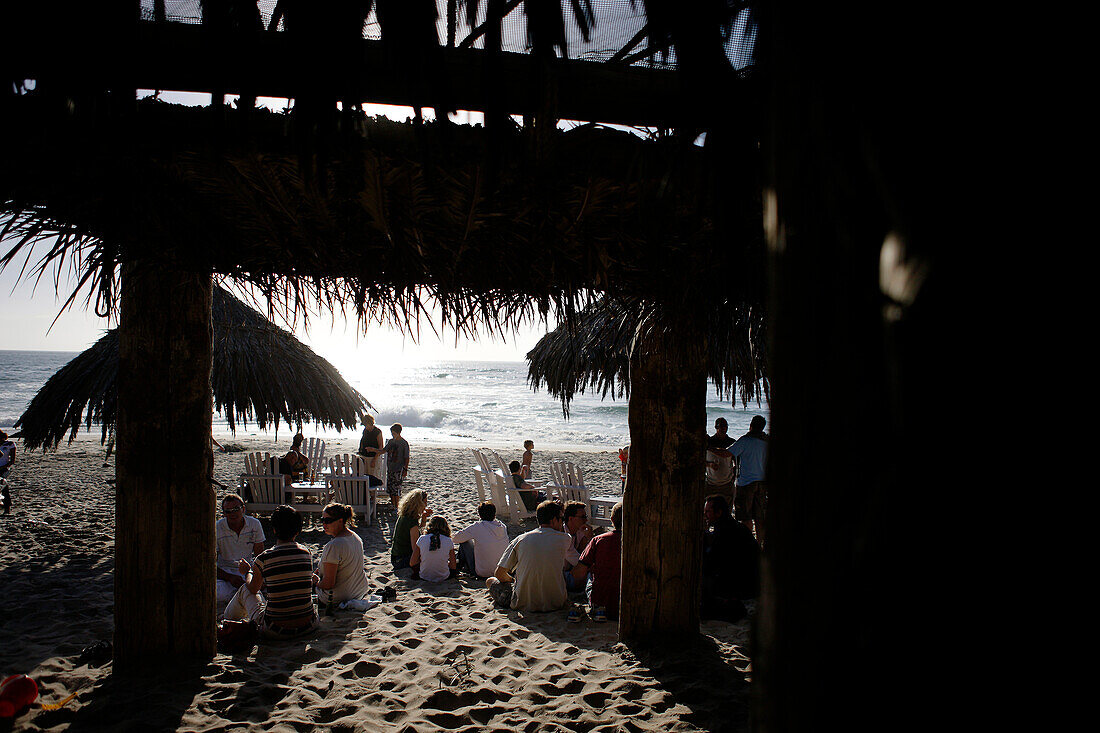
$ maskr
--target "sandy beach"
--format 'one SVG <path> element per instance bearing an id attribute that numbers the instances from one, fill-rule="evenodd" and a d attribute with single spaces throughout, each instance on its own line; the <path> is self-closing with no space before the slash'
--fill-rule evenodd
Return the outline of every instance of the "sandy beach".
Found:
<path id="1" fill-rule="evenodd" d="M 342 611 L 324 618 L 318 634 L 304 640 L 261 643 L 245 653 L 221 654 L 197 669 L 174 669 L 175 677 L 144 683 L 112 678 L 110 662 L 100 667 L 79 661 L 81 650 L 97 641 L 111 639 L 113 628 L 114 460 L 105 465 L 97 435 L 84 437 L 49 454 L 22 452 L 10 479 L 14 501 L 12 515 L 0 518 L 0 674 L 27 673 L 39 683 L 41 704 L 57 703 L 75 691 L 76 697 L 58 711 L 34 706 L 15 721 L 14 730 L 147 730 L 240 731 L 258 728 L 280 731 L 412 731 L 457 730 L 590 731 L 747 730 L 750 623 L 705 622 L 697 645 L 645 650 L 618 643 L 618 623 L 568 623 L 565 612 L 530 614 L 494 609 L 482 585 L 466 578 L 436 584 L 400 578 L 388 565 L 394 517 L 384 511 L 372 526 L 360 526 L 371 587 L 394 586 L 398 599 L 364 612 Z M 408 488 L 426 488 L 432 508 L 458 529 L 475 520 L 477 498 L 467 449 L 413 444 Z M 549 458 L 566 457 L 582 466 L 587 483 L 602 495 L 619 493 L 619 462 L 615 452 L 539 452 L 535 460 L 536 477 L 548 477 Z M 215 478 L 232 487 L 243 468 L 243 453 L 215 453 Z M 284 453 L 290 441 L 238 435 L 218 439 L 248 449 Z M 327 538 L 315 523 L 298 538 L 317 558 Z M 358 443 L 357 434 L 328 442 L 328 454 L 353 452 Z M 535 526 L 530 522 L 508 527 L 513 537 Z M 274 540 L 264 520 L 269 547 Z M 501 453 L 518 460 L 519 451 Z"/>

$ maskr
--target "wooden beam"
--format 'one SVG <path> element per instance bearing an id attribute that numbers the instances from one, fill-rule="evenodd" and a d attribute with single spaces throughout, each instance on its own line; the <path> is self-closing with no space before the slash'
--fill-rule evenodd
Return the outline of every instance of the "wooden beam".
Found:
<path id="1" fill-rule="evenodd" d="M 678 102 L 679 87 L 675 72 L 561 58 L 548 64 L 541 77 L 536 76 L 536 62 L 527 54 L 501 53 L 496 69 L 486 69 L 486 53 L 480 49 L 438 48 L 439 68 L 427 67 L 424 57 L 395 54 L 381 42 L 364 40 L 333 44 L 325 53 L 308 53 L 288 33 L 268 32 L 237 36 L 218 35 L 198 25 L 141 23 L 131 36 L 120 36 L 113 41 L 124 45 L 110 53 L 100 53 L 98 37 L 74 38 L 75 47 L 60 55 L 48 38 L 32 36 L 20 40 L 18 49 L 3 54 L 3 65 L 9 77 L 45 80 L 52 89 L 138 88 L 198 92 L 223 90 L 228 94 L 246 93 L 260 96 L 296 98 L 303 93 L 324 94 L 348 101 L 414 106 L 425 105 L 442 90 L 453 108 L 484 112 L 491 98 L 510 114 L 537 114 L 542 88 L 534 81 L 539 77 L 558 88 L 558 113 L 560 118 L 634 125 L 665 126 Z"/>
<path id="2" fill-rule="evenodd" d="M 212 410 L 210 375 L 212 359 L 211 303 L 212 277 L 131 265 L 123 272 L 119 348 L 116 484 L 115 603 L 115 671 L 127 673 L 163 669 L 166 662 L 209 660 L 215 652 L 215 537 L 215 495 L 210 483 L 212 460 L 210 437 Z"/>
<path id="3" fill-rule="evenodd" d="M 627 485 L 624 495 L 620 623 L 620 639 L 653 641 L 674 636 L 697 636 L 700 618 L 699 599 L 703 533 L 702 511 L 704 480 L 701 471 L 705 453 L 706 389 L 705 335 L 694 332 L 687 323 L 672 329 L 656 329 L 635 339 L 630 359 L 630 383 L 629 422 L 631 442 Z"/>

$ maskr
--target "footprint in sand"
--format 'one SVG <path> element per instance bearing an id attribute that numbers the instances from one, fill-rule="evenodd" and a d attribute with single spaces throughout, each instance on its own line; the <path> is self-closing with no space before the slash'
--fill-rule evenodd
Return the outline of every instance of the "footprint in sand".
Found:
<path id="1" fill-rule="evenodd" d="M 377 676 L 382 670 L 381 666 L 373 662 L 365 661 L 361 661 L 354 666 L 353 671 L 354 675 L 359 678 L 371 678 Z"/>
<path id="2" fill-rule="evenodd" d="M 609 693 L 603 692 L 593 692 L 582 696 L 582 700 L 591 707 L 597 709 L 603 709 L 606 704 L 607 700 L 611 697 Z"/>

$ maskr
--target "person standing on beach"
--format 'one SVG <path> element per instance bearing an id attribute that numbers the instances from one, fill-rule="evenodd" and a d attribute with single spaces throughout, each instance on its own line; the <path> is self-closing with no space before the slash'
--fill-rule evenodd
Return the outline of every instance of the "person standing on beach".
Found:
<path id="1" fill-rule="evenodd" d="M 621 536 L 623 505 L 620 500 L 613 507 L 611 513 L 612 531 L 594 537 L 584 550 L 571 572 L 575 588 L 584 589 L 587 576 L 591 572 L 592 582 L 589 599 L 593 621 L 598 622 L 618 618 L 621 580 Z"/>
<path id="2" fill-rule="evenodd" d="M 392 508 L 396 510 L 405 479 L 408 473 L 410 457 L 410 445 L 402 436 L 403 426 L 399 423 L 395 423 L 390 428 L 392 437 L 386 444 L 384 450 L 387 455 L 387 467 L 388 471 L 387 492 L 390 497 Z"/>
<path id="3" fill-rule="evenodd" d="M 364 567 L 364 554 L 362 538 L 352 530 L 355 526 L 355 515 L 352 506 L 338 503 L 329 503 L 323 510 L 321 519 L 325 534 L 331 537 L 322 550 L 318 574 L 313 574 L 313 581 L 317 588 L 318 602 L 322 604 L 335 603 L 366 597 L 368 585 Z"/>
<path id="4" fill-rule="evenodd" d="M 379 454 L 384 453 L 383 440 L 381 430 L 375 426 L 374 417 L 368 414 L 363 416 L 361 420 L 364 427 L 358 451 L 358 455 L 368 459 L 369 470 L 373 471 Z M 369 475 L 369 486 L 381 485 L 382 481 L 374 475 Z"/>
<path id="5" fill-rule="evenodd" d="M 567 603 L 567 592 L 562 568 L 570 541 L 564 530 L 561 505 L 553 501 L 542 501 L 535 510 L 539 527 L 516 538 L 508 546 L 499 561 L 494 576 L 486 580 L 486 587 L 494 603 L 503 608 L 534 612 L 560 611 Z"/>
<path id="6" fill-rule="evenodd" d="M 496 519 L 496 506 L 490 502 L 483 502 L 478 507 L 479 521 L 454 534 L 452 538 L 458 547 L 459 565 L 478 578 L 486 578 L 493 577 L 499 560 L 509 543 L 506 525 Z"/>
<path id="7" fill-rule="evenodd" d="M 727 449 L 736 442 L 728 434 L 728 422 L 720 417 L 715 420 L 715 434 L 708 437 L 707 444 L 706 467 L 706 476 L 707 492 L 722 494 L 732 499 L 734 492 L 734 484 L 735 476 L 732 453 Z"/>
<path id="8" fill-rule="evenodd" d="M 751 530 L 755 527 L 755 536 L 761 547 L 764 547 L 764 523 L 767 499 L 765 481 L 765 471 L 768 441 L 768 435 L 763 431 L 767 420 L 758 414 L 751 419 L 749 432 L 737 440 L 730 448 L 730 452 L 738 461 L 738 474 L 734 501 L 736 513 L 736 519 Z"/>
<path id="9" fill-rule="evenodd" d="M 13 441 L 9 440 L 6 431 L 0 430 L 0 478 L 6 479 L 16 460 L 16 447 Z M 1 500 L 3 505 L 3 514 L 10 514 L 11 500 L 9 490 L 5 482 L 0 488 L 2 492 Z"/>
<path id="10" fill-rule="evenodd" d="M 527 439 L 524 443 L 525 452 L 523 453 L 520 474 L 522 478 L 526 480 L 531 479 L 532 475 L 532 465 L 534 442 Z"/>
<path id="11" fill-rule="evenodd" d="M 228 494 L 222 501 L 222 509 L 223 517 L 216 522 L 216 597 L 219 610 L 224 609 L 238 589 L 244 584 L 245 578 L 238 565 L 242 559 L 259 556 L 264 550 L 265 535 L 260 521 L 256 518 L 245 514 L 243 498 L 235 494 Z"/>

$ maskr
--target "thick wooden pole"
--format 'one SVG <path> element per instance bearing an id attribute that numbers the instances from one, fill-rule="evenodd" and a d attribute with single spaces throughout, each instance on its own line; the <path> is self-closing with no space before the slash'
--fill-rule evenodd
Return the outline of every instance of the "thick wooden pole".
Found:
<path id="1" fill-rule="evenodd" d="M 682 330 L 673 333 L 657 332 L 638 336 L 630 362 L 629 424 L 631 440 L 627 488 L 624 498 L 623 555 L 620 621 L 621 639 L 642 640 L 699 632 L 699 585 L 701 556 L 703 479 L 701 472 L 705 449 L 706 394 L 705 341 Z"/>
<path id="2" fill-rule="evenodd" d="M 173 662 L 211 658 L 215 652 L 214 620 L 214 546 L 215 496 L 209 480 L 212 464 L 211 442 L 212 282 L 210 276 L 176 273 L 150 267 L 129 266 L 123 273 L 120 318 L 116 479 L 115 670 L 121 672 L 146 671 Z"/>

